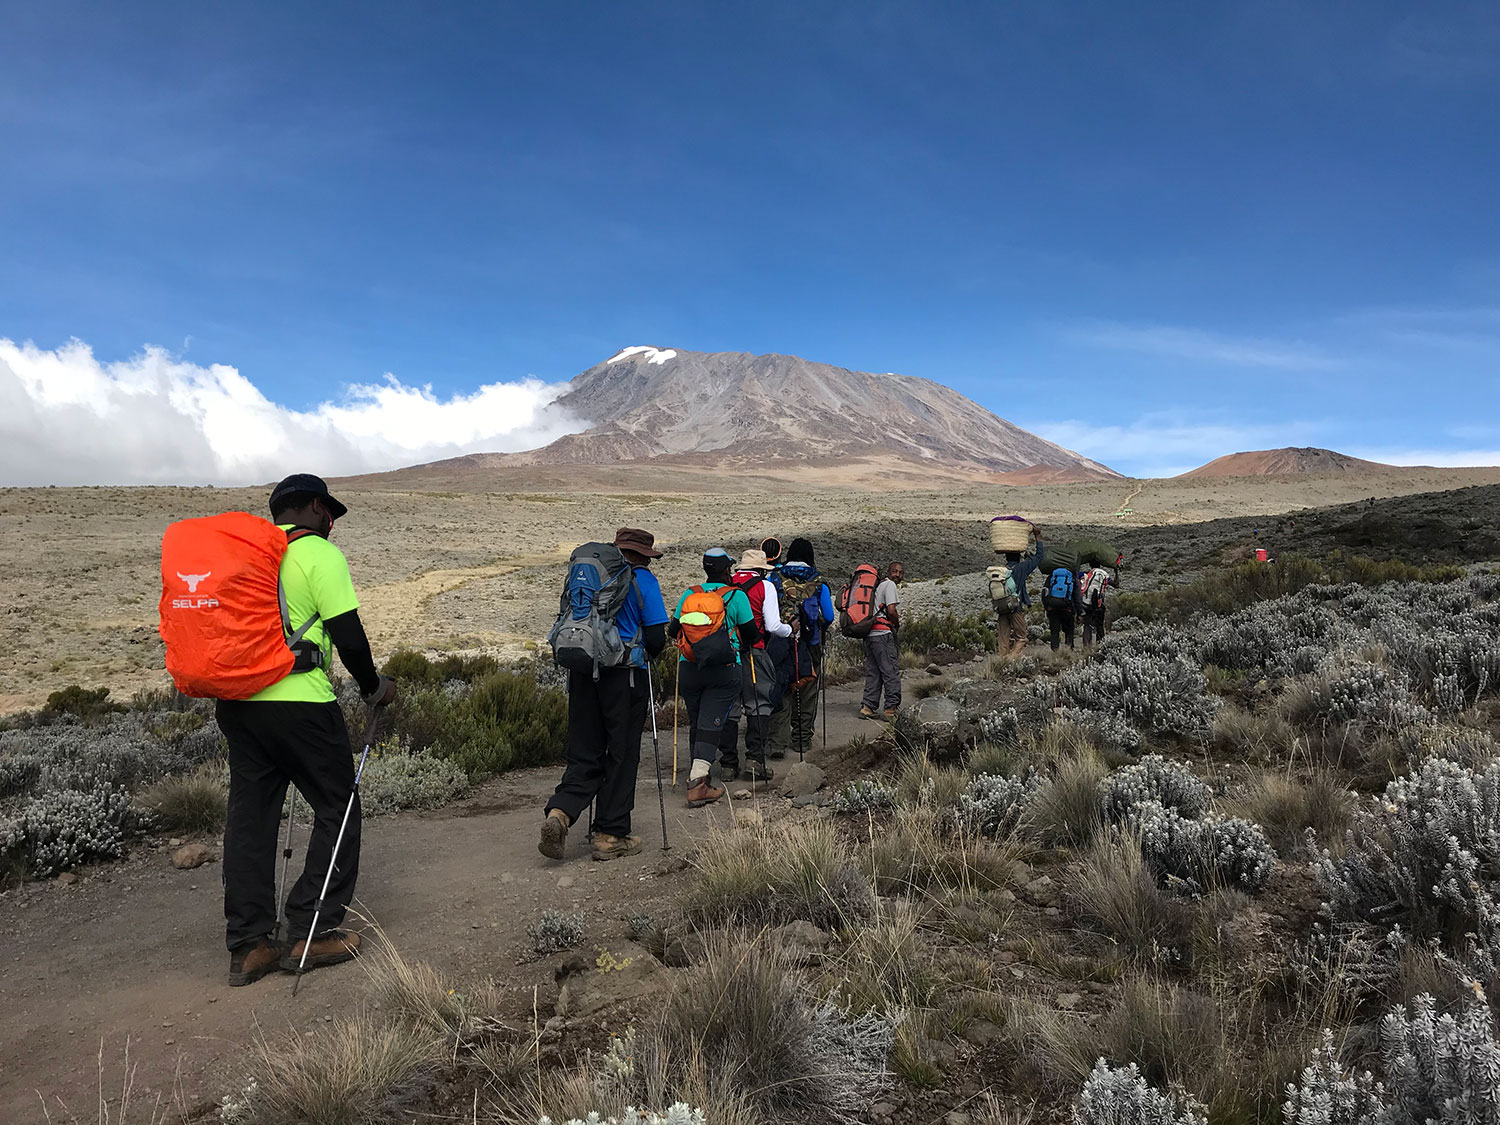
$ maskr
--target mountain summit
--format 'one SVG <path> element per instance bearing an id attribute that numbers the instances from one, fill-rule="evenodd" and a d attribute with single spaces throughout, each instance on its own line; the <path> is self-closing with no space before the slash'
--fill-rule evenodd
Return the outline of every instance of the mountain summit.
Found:
<path id="1" fill-rule="evenodd" d="M 1321 475 L 1343 475 L 1388 472 L 1393 466 L 1360 459 L 1336 451 L 1314 447 L 1287 447 L 1278 449 L 1242 452 L 1222 456 L 1199 467 L 1179 475 L 1184 478 Z"/>
<path id="2" fill-rule="evenodd" d="M 1052 479 L 1115 477 L 1113 470 L 1007 422 L 952 389 L 919 377 L 858 372 L 778 354 L 706 353 L 634 345 L 577 376 L 553 406 L 592 424 L 588 429 L 564 437 L 538 450 L 506 457 L 510 464 L 612 463 L 665 457 L 749 462 L 874 457 L 995 472 L 1040 471 Z"/>

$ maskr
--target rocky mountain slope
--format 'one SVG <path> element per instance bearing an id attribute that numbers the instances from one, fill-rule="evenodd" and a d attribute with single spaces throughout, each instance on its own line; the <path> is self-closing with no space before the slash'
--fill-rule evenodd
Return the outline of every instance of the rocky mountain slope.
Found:
<path id="1" fill-rule="evenodd" d="M 1352 457 L 1332 450 L 1310 447 L 1288 447 L 1280 449 L 1242 452 L 1221 457 L 1179 476 L 1186 478 L 1317 475 L 1341 475 L 1390 471 L 1393 466 Z"/>
<path id="2" fill-rule="evenodd" d="M 639 346 L 626 349 L 577 376 L 554 406 L 591 423 L 588 429 L 564 437 L 539 450 L 513 455 L 475 455 L 463 459 L 482 466 L 601 464 L 659 458 L 756 462 L 861 457 L 881 457 L 1002 473 L 1042 469 L 1050 480 L 1116 477 L 1110 468 L 1010 424 L 957 392 L 929 380 L 909 376 L 858 372 L 782 355 L 695 352 Z"/>

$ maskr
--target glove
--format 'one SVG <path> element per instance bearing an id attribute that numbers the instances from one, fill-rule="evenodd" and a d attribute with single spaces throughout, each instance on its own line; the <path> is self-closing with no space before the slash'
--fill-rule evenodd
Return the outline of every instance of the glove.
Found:
<path id="1" fill-rule="evenodd" d="M 362 700 L 368 705 L 379 708 L 394 703 L 397 697 L 397 686 L 394 678 L 381 674 L 379 686 L 371 692 L 361 696 Z"/>

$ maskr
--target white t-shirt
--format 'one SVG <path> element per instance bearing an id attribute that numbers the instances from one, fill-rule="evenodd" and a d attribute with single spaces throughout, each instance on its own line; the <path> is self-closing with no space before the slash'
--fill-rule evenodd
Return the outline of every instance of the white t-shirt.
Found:
<path id="1" fill-rule="evenodd" d="M 872 628 L 872 634 L 888 633 L 892 631 L 885 611 L 886 607 L 899 605 L 899 594 L 897 584 L 887 577 L 877 585 L 874 598 L 874 604 L 876 615 Z"/>

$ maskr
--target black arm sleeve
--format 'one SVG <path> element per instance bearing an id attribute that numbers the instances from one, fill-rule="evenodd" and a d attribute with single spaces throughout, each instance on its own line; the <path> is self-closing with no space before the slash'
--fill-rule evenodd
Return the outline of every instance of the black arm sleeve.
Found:
<path id="1" fill-rule="evenodd" d="M 643 645 L 648 656 L 654 658 L 665 648 L 667 626 L 662 624 L 644 626 L 642 634 Z"/>
<path id="2" fill-rule="evenodd" d="M 763 634 L 753 620 L 738 626 L 738 632 L 742 652 L 752 647 L 762 639 Z"/>
<path id="3" fill-rule="evenodd" d="M 358 684 L 363 694 L 368 695 L 380 686 L 380 678 L 375 667 L 370 647 L 356 609 L 323 621 L 325 630 L 336 648 L 343 664 Z"/>

